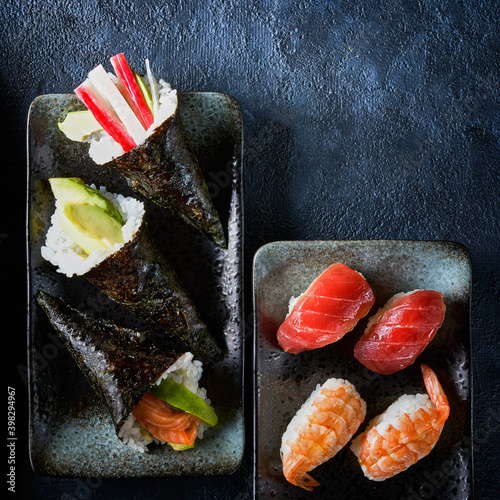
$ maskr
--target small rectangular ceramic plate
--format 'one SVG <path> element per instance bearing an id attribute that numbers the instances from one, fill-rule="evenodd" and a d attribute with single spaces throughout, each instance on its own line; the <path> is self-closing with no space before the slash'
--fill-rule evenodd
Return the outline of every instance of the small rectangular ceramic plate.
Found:
<path id="1" fill-rule="evenodd" d="M 238 467 L 243 456 L 244 438 L 242 383 L 242 216 L 241 183 L 242 155 L 242 120 L 238 102 L 229 96 L 215 93 L 179 93 L 179 108 L 192 148 L 197 156 L 215 205 L 227 230 L 228 250 L 217 248 L 166 211 L 146 202 L 146 219 L 156 241 L 192 296 L 202 316 L 221 346 L 227 347 L 225 358 L 216 364 L 205 364 L 203 384 L 219 417 L 219 425 L 208 430 L 192 451 L 175 452 L 167 446 L 157 447 L 151 452 L 142 454 L 124 445 L 116 436 L 111 418 L 50 326 L 46 317 L 33 298 L 38 289 L 59 296 L 77 309 L 135 327 L 135 319 L 80 277 L 68 278 L 56 272 L 51 264 L 43 260 L 40 253 L 54 208 L 54 201 L 47 180 L 51 177 L 80 177 L 87 183 L 105 187 L 112 192 L 135 196 L 120 175 L 103 166 L 98 166 L 87 156 L 88 145 L 68 140 L 56 126 L 70 110 L 83 109 L 75 95 L 46 95 L 37 97 L 30 108 L 28 126 L 28 249 L 29 317 L 28 350 L 30 365 L 30 453 L 33 469 L 41 475 L 79 477 L 134 477 L 229 474 Z"/>
<path id="2" fill-rule="evenodd" d="M 255 496 L 260 499 L 277 498 L 300 499 L 365 499 L 470 498 L 472 490 L 471 425 L 470 306 L 471 269 L 468 253 L 463 246 L 452 242 L 374 241 L 307 241 L 271 243 L 261 248 L 254 258 L 254 281 L 256 400 L 255 425 Z M 419 367 L 421 363 L 426 363 L 435 370 L 449 399 L 451 412 L 437 445 L 429 455 L 404 472 L 383 482 L 375 482 L 365 478 L 348 444 L 334 457 L 310 473 L 321 484 L 310 493 L 288 483 L 283 477 L 280 456 L 281 438 L 290 420 L 317 385 L 332 377 L 347 379 L 353 384 L 367 404 L 367 416 L 359 429 L 360 433 L 370 420 L 403 394 L 426 393 Z M 330 265 L 340 262 L 360 272 L 372 287 L 377 300 L 368 316 L 359 322 L 355 329 L 338 342 L 320 349 L 294 355 L 284 352 L 277 344 L 275 333 L 287 314 L 290 297 L 300 295 L 318 275 Z M 370 316 L 396 293 L 410 291 L 415 289 L 435 289 L 445 294 L 446 313 L 444 322 L 435 337 L 413 365 L 393 375 L 382 375 L 369 371 L 353 357 L 353 347 L 362 334 Z"/>

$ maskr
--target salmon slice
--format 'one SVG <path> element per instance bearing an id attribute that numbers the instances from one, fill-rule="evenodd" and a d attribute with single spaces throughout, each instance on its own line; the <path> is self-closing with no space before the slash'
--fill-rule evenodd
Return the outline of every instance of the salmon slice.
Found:
<path id="1" fill-rule="evenodd" d="M 151 433 L 153 436 L 161 441 L 177 444 L 193 445 L 197 434 L 197 427 L 201 421 L 196 417 L 188 413 L 178 412 L 165 402 L 148 392 L 144 395 L 142 399 L 134 408 L 132 413 L 144 429 Z"/>
<path id="2" fill-rule="evenodd" d="M 361 363 L 372 371 L 386 375 L 395 373 L 411 365 L 427 346 L 443 323 L 446 307 L 441 293 L 431 290 L 415 290 L 415 291 L 396 295 L 391 299 L 371 318 L 363 335 L 354 347 L 354 355 Z"/>
<path id="3" fill-rule="evenodd" d="M 285 351 L 295 354 L 308 350 L 319 348 L 337 341 L 354 328 L 360 319 L 367 315 L 373 305 L 375 298 L 370 286 L 361 274 L 340 263 L 336 263 L 329 267 L 313 281 L 306 291 L 299 298 L 277 332 L 278 343 Z"/>

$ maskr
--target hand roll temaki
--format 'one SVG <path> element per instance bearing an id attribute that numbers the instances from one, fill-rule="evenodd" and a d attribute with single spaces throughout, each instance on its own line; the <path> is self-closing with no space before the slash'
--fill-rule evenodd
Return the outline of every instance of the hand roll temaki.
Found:
<path id="1" fill-rule="evenodd" d="M 108 409 L 118 436 L 124 443 L 142 452 L 152 443 L 167 443 L 177 451 L 194 447 L 196 439 L 202 438 L 204 430 L 217 424 L 217 417 L 211 406 L 205 389 L 199 386 L 202 370 L 202 363 L 194 358 L 191 353 L 164 352 L 150 342 L 147 332 L 122 327 L 111 321 L 85 314 L 71 307 L 61 299 L 41 291 L 36 294 L 36 300 L 45 312 L 51 324 L 63 341 L 82 372 Z"/>
<path id="2" fill-rule="evenodd" d="M 42 257 L 56 266 L 57 271 L 68 276 L 81 275 L 96 286 L 114 301 L 122 305 L 168 338 L 175 336 L 181 339 L 188 349 L 206 358 L 213 358 L 221 352 L 205 324 L 202 320 L 193 301 L 174 270 L 165 260 L 150 235 L 144 217 L 144 204 L 134 198 L 110 193 L 103 187 L 98 190 L 76 178 L 54 178 L 49 180 L 56 199 L 56 206 L 46 238 L 45 246 L 41 249 Z"/>
<path id="3" fill-rule="evenodd" d="M 89 111 L 69 113 L 65 120 L 58 125 L 69 139 L 90 142 L 89 156 L 98 164 L 108 163 L 123 175 L 132 189 L 162 207 L 167 208 L 198 229 L 206 237 L 219 246 L 226 247 L 226 241 L 219 215 L 213 204 L 198 162 L 190 147 L 178 109 L 178 99 L 176 90 L 163 80 L 155 80 L 146 59 L 147 78 L 143 78 L 129 67 L 124 55 L 120 53 L 110 59 L 117 75 L 108 73 L 101 64 L 88 73 L 88 78 L 74 91 Z"/>

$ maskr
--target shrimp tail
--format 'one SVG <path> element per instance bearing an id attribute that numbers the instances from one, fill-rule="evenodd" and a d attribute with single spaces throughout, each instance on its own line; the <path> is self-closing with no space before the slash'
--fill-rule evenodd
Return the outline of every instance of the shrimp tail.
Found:
<path id="1" fill-rule="evenodd" d="M 308 491 L 312 491 L 315 486 L 319 486 L 320 483 L 318 482 L 304 470 L 309 464 L 306 458 L 303 456 L 293 454 L 283 463 L 283 471 L 286 479 L 292 484 L 300 487 Z"/>
<path id="2" fill-rule="evenodd" d="M 296 478 L 296 485 L 308 491 L 312 491 L 314 487 L 319 486 L 320 483 L 313 478 L 313 477 L 306 473 L 305 473 L 300 477 Z"/>
<path id="3" fill-rule="evenodd" d="M 303 471 L 299 472 L 295 472 L 291 471 L 291 473 L 285 475 L 286 479 L 292 484 L 301 488 L 308 491 L 312 491 L 314 487 L 319 486 L 320 483 L 318 482 L 311 476 L 306 472 Z"/>
<path id="4" fill-rule="evenodd" d="M 426 389 L 431 400 L 440 415 L 440 420 L 444 421 L 448 418 L 450 410 L 449 403 L 435 372 L 426 365 L 422 363 L 421 369 Z"/>

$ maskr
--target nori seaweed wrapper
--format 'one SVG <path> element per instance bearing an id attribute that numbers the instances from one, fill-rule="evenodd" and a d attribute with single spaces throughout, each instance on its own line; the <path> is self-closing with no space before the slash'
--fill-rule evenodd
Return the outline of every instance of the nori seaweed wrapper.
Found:
<path id="1" fill-rule="evenodd" d="M 161 350 L 149 342 L 147 332 L 132 329 L 120 326 L 111 321 L 85 314 L 71 307 L 61 299 L 41 291 L 36 294 L 36 300 L 45 312 L 51 324 L 61 338 L 80 369 L 92 387 L 105 403 L 118 433 L 127 417 L 149 389 L 160 377 L 183 354 Z"/>
<path id="2" fill-rule="evenodd" d="M 174 269 L 169 265 L 151 238 L 145 220 L 131 240 L 125 243 L 123 247 L 92 268 L 82 276 L 95 285 L 109 297 L 129 310 L 139 318 L 149 323 L 154 330 L 169 338 L 178 337 L 190 351 L 207 359 L 216 357 L 221 351 L 199 314 L 198 310 Z"/>
<path id="3" fill-rule="evenodd" d="M 223 248 L 227 247 L 226 239 L 219 215 L 213 204 L 197 159 L 191 149 L 180 117 L 177 111 L 155 129 L 144 142 L 110 162 L 111 166 L 118 170 L 125 178 L 132 189 L 161 207 L 167 208 L 195 227 L 211 241 Z"/>

